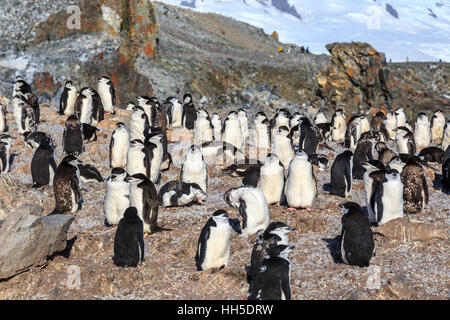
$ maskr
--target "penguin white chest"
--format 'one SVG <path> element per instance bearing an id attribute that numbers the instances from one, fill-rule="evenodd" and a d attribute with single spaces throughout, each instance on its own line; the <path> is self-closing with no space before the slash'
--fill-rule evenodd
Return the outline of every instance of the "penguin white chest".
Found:
<path id="1" fill-rule="evenodd" d="M 290 139 L 284 136 L 276 135 L 275 139 L 272 152 L 276 154 L 282 163 L 285 168 L 288 168 L 290 162 L 294 156 L 294 152 L 291 141 Z"/>
<path id="2" fill-rule="evenodd" d="M 75 112 L 75 107 L 77 95 L 77 93 L 75 89 L 71 89 L 73 90 L 69 90 L 68 94 L 66 110 L 65 108 L 64 113 L 67 116 L 73 115 Z"/>
<path id="3" fill-rule="evenodd" d="M 113 139 L 114 137 L 114 145 L 111 151 L 111 167 L 114 168 L 118 167 L 125 168 L 127 163 L 127 155 L 129 148 L 129 136 L 127 130 L 120 130 L 115 133 Z"/>
<path id="4" fill-rule="evenodd" d="M 98 88 L 98 92 L 101 98 L 102 103 L 105 112 L 112 112 L 114 111 L 114 107 L 112 101 L 112 97 L 110 92 L 109 87 L 106 83 L 99 83 Z"/>
<path id="5" fill-rule="evenodd" d="M 183 167 L 183 171 L 182 180 L 183 182 L 192 183 L 197 183 L 206 193 L 207 189 L 207 181 L 206 183 L 207 177 L 206 166 L 203 161 L 186 161 Z"/>
<path id="6" fill-rule="evenodd" d="M 382 199 L 383 207 L 383 213 L 382 218 L 379 222 L 379 225 L 383 224 L 389 221 L 394 219 L 403 217 L 403 185 L 399 178 L 398 180 L 390 181 L 383 183 L 383 195 Z"/>
<path id="7" fill-rule="evenodd" d="M 284 171 L 282 167 L 278 165 L 272 165 L 268 166 L 264 165 L 261 169 L 260 174 L 260 179 L 258 183 L 258 187 L 263 191 L 267 202 L 269 205 L 273 204 L 280 203 L 283 194 L 284 186 Z"/>
<path id="8" fill-rule="evenodd" d="M 178 103 L 174 103 L 172 109 L 172 126 L 175 127 L 179 127 L 181 126 L 182 116 L 182 105 Z"/>
<path id="9" fill-rule="evenodd" d="M 146 169 L 144 165 L 144 159 L 145 155 L 140 148 L 131 148 L 128 153 L 127 158 L 127 172 L 131 175 L 133 175 L 139 173 L 146 175 Z"/>
<path id="10" fill-rule="evenodd" d="M 81 111 L 80 120 L 81 123 L 91 124 L 92 123 L 93 103 L 92 99 L 90 96 L 85 98 L 82 101 Z"/>
<path id="11" fill-rule="evenodd" d="M 287 184 L 286 189 L 286 199 L 290 207 L 300 208 L 304 208 L 311 207 L 313 203 L 316 193 L 314 182 L 315 184 L 312 174 L 312 165 L 306 160 L 302 160 L 304 161 L 291 163 L 291 165 L 289 168 L 289 172 Z"/>
<path id="12" fill-rule="evenodd" d="M 231 234 L 231 228 L 229 228 L 218 225 L 219 226 L 210 228 L 210 235 L 207 241 L 206 246 L 207 246 L 206 251 L 205 258 L 202 264 L 202 269 L 216 268 L 228 265 L 230 253 L 230 243 L 229 239 Z"/>

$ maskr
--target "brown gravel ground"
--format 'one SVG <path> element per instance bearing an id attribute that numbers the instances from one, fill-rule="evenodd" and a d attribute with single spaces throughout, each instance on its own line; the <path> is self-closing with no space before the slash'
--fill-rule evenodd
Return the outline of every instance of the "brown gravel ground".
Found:
<path id="1" fill-rule="evenodd" d="M 209 168 L 208 198 L 205 204 L 182 208 L 160 209 L 158 225 L 172 229 L 145 237 L 146 260 L 136 268 L 125 269 L 114 266 L 112 261 L 115 227 L 108 228 L 104 226 L 103 202 L 106 188 L 106 183 L 83 184 L 83 207 L 76 215 L 68 234 L 69 246 L 67 250 L 50 258 L 46 266 L 32 269 L 0 283 L 0 299 L 246 299 L 248 287 L 245 269 L 249 264 L 253 237 L 245 238 L 235 233 L 231 237 L 231 256 L 229 266 L 217 272 L 205 271 L 197 273 L 194 261 L 198 237 L 205 222 L 215 210 L 224 208 L 235 218 L 238 212 L 228 207 L 221 196 L 226 190 L 241 184 L 240 178 L 223 176 L 217 168 Z M 376 253 L 369 268 L 352 267 L 339 262 L 335 252 L 338 246 L 333 239 L 341 232 L 341 214 L 338 206 L 344 199 L 329 194 L 324 184 L 329 183 L 329 169 L 323 173 L 316 170 L 319 194 L 314 204 L 312 214 L 305 211 L 288 212 L 285 207 L 271 206 L 271 220 L 282 221 L 296 228 L 290 235 L 290 241 L 295 247 L 291 254 L 291 281 L 292 299 L 449 299 L 449 241 L 438 239 L 424 241 L 404 242 L 375 235 Z M 6 213 L 25 203 L 33 203 L 42 206 L 46 215 L 51 212 L 54 205 L 53 190 L 49 186 L 36 190 L 31 189 L 31 176 L 29 170 L 32 154 L 18 137 L 13 143 L 13 163 L 9 174 L 0 178 L 2 192 L 0 203 Z M 98 141 L 86 146 L 87 151 L 80 156 L 81 160 L 95 165 L 106 179 L 109 175 L 108 160 L 109 137 L 118 118 L 111 118 L 102 126 Z M 433 182 L 429 177 L 430 202 L 422 213 L 412 218 L 445 227 L 448 235 L 450 201 L 448 196 L 433 188 Z M 62 153 L 61 140 L 64 120 L 56 114 L 56 106 L 41 105 L 41 117 L 44 121 L 39 129 L 56 136 L 56 161 L 60 162 Z M 364 189 L 362 181 L 356 181 L 352 192 L 348 199 L 364 205 Z M 380 287 L 372 290 L 367 287 L 368 279 L 376 266 L 380 268 Z M 161 185 L 179 175 L 180 169 L 173 166 L 168 172 L 164 172 Z M 335 156 L 343 150 L 339 144 L 331 143 L 335 151 L 318 150 L 331 156 L 330 167 Z M 72 285 L 70 273 L 73 268 L 80 270 L 80 286 Z M 10 134 L 17 137 L 11 106 L 9 106 Z M 179 146 L 171 142 L 169 150 Z"/>

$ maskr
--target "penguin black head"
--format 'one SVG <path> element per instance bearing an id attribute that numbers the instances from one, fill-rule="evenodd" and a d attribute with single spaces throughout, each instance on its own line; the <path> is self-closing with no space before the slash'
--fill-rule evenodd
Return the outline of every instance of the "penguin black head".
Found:
<path id="1" fill-rule="evenodd" d="M 376 143 L 375 148 L 377 152 L 381 152 L 382 150 L 386 150 L 387 148 L 386 144 L 384 142 L 380 141 Z"/>
<path id="2" fill-rule="evenodd" d="M 126 179 L 128 176 L 128 175 L 124 169 L 119 167 L 118 167 L 111 169 L 111 174 L 109 178 L 107 179 L 110 181 L 126 181 Z"/>
<path id="3" fill-rule="evenodd" d="M 289 253 L 296 247 L 292 245 L 291 246 L 282 244 L 283 245 L 275 245 L 269 246 L 266 251 L 267 255 L 265 258 L 277 257 L 281 257 L 287 260 Z"/>
<path id="4" fill-rule="evenodd" d="M 295 230 L 295 229 L 282 222 L 277 221 L 273 221 L 268 225 L 263 234 L 263 237 L 268 236 L 268 234 L 273 233 L 277 234 L 278 233 L 288 234 L 289 233 Z"/>
<path id="5" fill-rule="evenodd" d="M 126 181 L 132 183 L 139 183 L 137 184 L 150 180 L 144 174 L 140 173 L 136 174 L 135 174 L 126 178 Z"/>
<path id="6" fill-rule="evenodd" d="M 130 101 L 131 102 L 128 102 L 126 106 L 126 110 L 132 110 L 134 111 L 136 107 L 136 104 L 135 103 Z"/>
<path id="7" fill-rule="evenodd" d="M 82 164 L 82 161 L 81 161 L 76 157 L 72 155 L 66 155 L 61 162 L 61 164 L 68 165 L 76 167 L 78 167 L 79 164 Z"/>
<path id="8" fill-rule="evenodd" d="M 226 219 L 228 220 L 229 216 L 229 213 L 228 215 L 227 211 L 220 209 L 222 210 L 218 210 L 214 212 L 212 216 L 213 218 Z"/>
<path id="9" fill-rule="evenodd" d="M 73 86 L 73 82 L 71 80 L 67 80 L 65 83 L 65 87 L 72 87 Z"/>
<path id="10" fill-rule="evenodd" d="M 183 102 L 186 104 L 188 104 L 192 102 L 192 95 L 190 93 L 186 93 L 183 97 Z"/>
<path id="11" fill-rule="evenodd" d="M 79 130 L 81 127 L 81 123 L 76 115 L 72 115 L 68 117 L 65 123 L 65 127 L 68 129 L 75 130 Z"/>
<path id="12" fill-rule="evenodd" d="M 382 111 L 378 111 L 375 116 L 376 117 L 380 117 L 385 118 L 385 115 Z"/>
<path id="13" fill-rule="evenodd" d="M 125 219 L 132 218 L 136 218 L 138 217 L 138 213 L 136 208 L 132 206 L 130 207 L 129 207 L 125 210 L 124 217 Z"/>
<path id="14" fill-rule="evenodd" d="M 358 204 L 354 202 L 347 202 L 343 204 L 339 204 L 339 208 L 340 207 L 343 214 L 346 214 L 351 211 L 362 211 L 362 209 L 359 204 Z"/>

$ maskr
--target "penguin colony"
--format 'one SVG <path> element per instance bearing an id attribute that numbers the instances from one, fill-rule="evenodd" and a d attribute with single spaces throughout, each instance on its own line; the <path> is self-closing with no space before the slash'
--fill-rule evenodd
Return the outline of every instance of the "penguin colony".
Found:
<path id="1" fill-rule="evenodd" d="M 335 157 L 330 172 L 330 194 L 345 198 L 351 196 L 353 179 L 364 180 L 365 203 L 342 202 L 341 259 L 344 264 L 368 267 L 375 248 L 371 226 L 381 225 L 393 219 L 421 212 L 430 199 L 423 167 L 435 162 L 442 165 L 442 192 L 450 192 L 450 126 L 440 110 L 436 111 L 430 121 L 425 113 L 418 114 L 412 130 L 402 109 L 379 112 L 369 121 L 367 114 L 353 115 L 347 122 L 344 109 L 336 109 L 330 121 L 320 109 L 312 120 L 298 112 L 291 114 L 287 109 L 278 109 L 271 119 L 263 112 L 258 112 L 252 120 L 243 109 L 232 111 L 223 119 L 215 112 L 211 117 L 206 109 L 196 109 L 192 96 L 187 92 L 181 101 L 172 96 L 161 102 L 155 97 L 139 96 L 123 108 L 132 111 L 129 127 L 118 121 L 110 138 L 109 151 L 110 176 L 106 180 L 106 193 L 104 199 L 105 227 L 117 226 L 114 242 L 114 264 L 121 267 L 135 267 L 145 259 L 144 237 L 155 232 L 170 231 L 158 225 L 158 211 L 170 207 L 201 205 L 208 199 L 208 157 L 216 157 L 229 164 L 221 173 L 242 177 L 242 184 L 225 192 L 223 196 L 224 203 L 238 211 L 238 218 L 233 220 L 225 209 L 217 209 L 206 222 L 199 235 L 194 262 L 198 271 L 224 268 L 231 260 L 230 243 L 233 231 L 246 238 L 255 236 L 248 275 L 249 285 L 248 298 L 254 300 L 291 299 L 289 254 L 295 247 L 289 244 L 288 234 L 295 229 L 279 221 L 271 221 L 270 206 L 285 206 L 289 211 L 304 210 L 312 211 L 319 188 L 314 174 L 313 165 L 322 171 L 327 170 L 329 160 L 316 150 L 328 148 L 327 141 L 341 142 L 347 150 Z M 78 90 L 70 80 L 66 81 L 60 100 L 58 114 L 66 121 L 62 137 L 52 137 L 48 133 L 39 131 L 40 115 L 38 98 L 23 78 L 18 77 L 13 88 L 12 105 L 18 132 L 24 143 L 35 152 L 30 163 L 34 189 L 49 185 L 54 189 L 55 207 L 51 214 L 74 214 L 82 208 L 82 183 L 103 183 L 104 179 L 94 166 L 82 162 L 77 157 L 85 151 L 85 145 L 96 140 L 97 125 L 104 120 L 104 113 L 116 114 L 115 85 L 106 77 L 99 78 L 97 90 L 88 86 Z M 161 176 L 171 165 L 172 157 L 168 151 L 167 129 L 183 127 L 190 131 L 194 141 L 185 154 L 179 179 L 160 185 Z M 10 171 L 11 151 L 14 138 L 7 133 L 9 129 L 6 117 L 6 106 L 0 105 L 0 171 L 3 176 Z M 64 154 L 58 165 L 55 158 L 54 138 L 62 143 Z M 249 143 L 256 147 L 256 152 L 247 157 Z M 395 146 L 394 150 L 388 148 L 389 143 Z"/>

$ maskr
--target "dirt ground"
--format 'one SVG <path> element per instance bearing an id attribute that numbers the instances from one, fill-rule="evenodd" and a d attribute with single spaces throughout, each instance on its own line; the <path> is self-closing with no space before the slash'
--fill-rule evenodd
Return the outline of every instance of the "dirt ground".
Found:
<path id="1" fill-rule="evenodd" d="M 87 145 L 80 159 L 97 167 L 105 179 L 104 183 L 83 184 L 83 208 L 77 213 L 68 233 L 68 249 L 50 258 L 46 266 L 32 269 L 0 283 L 0 299 L 246 299 L 248 287 L 245 268 L 249 266 L 254 237 L 245 238 L 235 233 L 231 236 L 231 254 L 229 266 L 217 272 L 205 271 L 197 273 L 194 261 L 199 233 L 211 214 L 217 209 L 226 209 L 232 217 L 237 217 L 237 210 L 229 208 L 223 199 L 224 191 L 241 184 L 241 179 L 222 175 L 218 168 L 209 168 L 208 197 L 205 204 L 179 208 L 159 209 L 159 226 L 172 229 L 145 237 L 145 261 L 136 268 L 118 268 L 112 262 L 115 227 L 107 228 L 104 224 L 103 202 L 106 188 L 106 180 L 109 175 L 108 160 L 109 138 L 116 122 L 121 119 L 116 117 L 103 122 L 98 141 Z M 340 262 L 336 251 L 339 246 L 335 239 L 341 232 L 341 213 L 338 206 L 344 199 L 330 195 L 326 186 L 330 178 L 329 169 L 321 173 L 315 168 L 319 192 L 311 213 L 304 211 L 288 212 L 286 208 L 278 206 L 270 207 L 271 220 L 283 221 L 297 229 L 288 236 L 295 248 L 290 255 L 292 299 L 449 299 L 449 241 L 440 239 L 421 241 L 402 241 L 375 234 L 375 254 L 369 268 L 351 267 Z M 15 129 L 11 106 L 9 112 L 10 134 L 18 138 L 13 143 L 13 161 L 10 173 L 0 178 L 2 192 L 0 203 L 6 213 L 27 202 L 42 206 L 46 215 L 54 208 L 53 189 L 48 186 L 35 190 L 31 188 L 32 181 L 29 167 L 31 162 L 32 151 L 24 146 Z M 450 198 L 433 187 L 439 184 L 427 175 L 430 192 L 430 202 L 422 213 L 410 218 L 449 229 Z M 56 106 L 41 105 L 41 130 L 48 132 L 55 138 L 56 150 L 55 157 L 58 164 L 62 157 L 61 141 L 64 119 L 56 114 Z M 349 200 L 365 206 L 363 181 L 355 181 Z M 160 187 L 166 182 L 177 178 L 181 169 L 174 166 L 163 174 Z M 338 143 L 330 143 L 334 151 L 318 150 L 329 157 L 330 167 L 335 156 L 344 150 Z M 180 143 L 170 143 L 169 152 L 180 147 Z M 373 285 L 373 277 L 378 273 L 380 282 Z"/>

